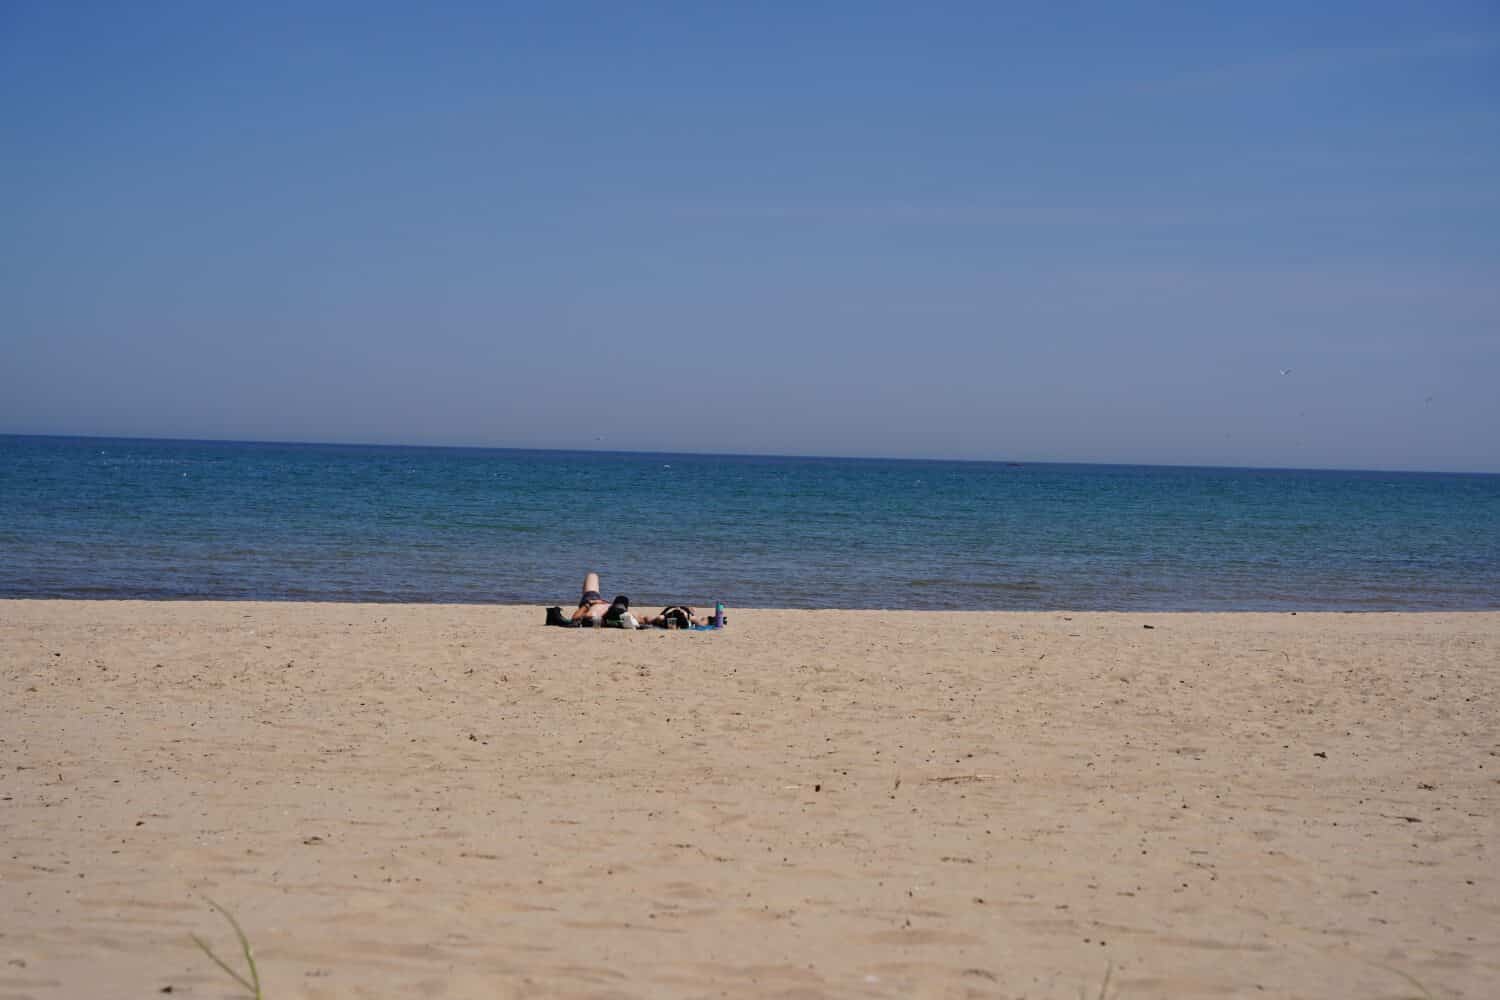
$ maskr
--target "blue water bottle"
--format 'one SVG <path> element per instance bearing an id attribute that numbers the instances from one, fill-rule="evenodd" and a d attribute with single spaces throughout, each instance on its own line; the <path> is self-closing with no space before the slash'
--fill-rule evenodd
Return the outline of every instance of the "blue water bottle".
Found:
<path id="1" fill-rule="evenodd" d="M 713 623 L 714 628 L 722 628 L 724 625 L 724 613 L 725 607 L 722 602 L 716 602 Z"/>

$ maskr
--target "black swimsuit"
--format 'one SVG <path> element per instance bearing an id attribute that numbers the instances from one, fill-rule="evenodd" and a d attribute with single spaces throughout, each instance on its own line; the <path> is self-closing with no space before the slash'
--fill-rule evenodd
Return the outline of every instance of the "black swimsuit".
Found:
<path id="1" fill-rule="evenodd" d="M 581 608 L 589 606 L 595 603 L 609 603 L 604 601 L 601 594 L 595 590 L 587 590 L 582 593 L 578 606 Z"/>

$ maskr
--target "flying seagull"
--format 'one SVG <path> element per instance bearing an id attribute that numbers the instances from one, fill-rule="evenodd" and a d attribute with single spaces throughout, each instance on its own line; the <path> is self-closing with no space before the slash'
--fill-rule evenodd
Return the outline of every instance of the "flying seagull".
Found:
<path id="1" fill-rule="evenodd" d="M 1289 375 L 1293 370 L 1289 368 L 1279 368 L 1280 375 L 1285 376 Z"/>

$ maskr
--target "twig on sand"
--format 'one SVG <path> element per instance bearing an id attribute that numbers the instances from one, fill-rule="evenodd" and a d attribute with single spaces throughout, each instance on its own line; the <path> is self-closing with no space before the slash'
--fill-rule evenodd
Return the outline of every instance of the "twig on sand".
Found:
<path id="1" fill-rule="evenodd" d="M 1106 1000 L 1107 994 L 1112 972 L 1112 961 L 1106 964 L 1106 971 L 1097 996 L 1096 1000 Z M 1084 990 L 1080 988 L 1079 995 L 1081 1000 L 1087 1000 Z"/>
<path id="2" fill-rule="evenodd" d="M 239 943 L 249 971 L 249 979 L 242 975 L 217 956 L 210 946 L 196 934 L 191 934 L 191 939 L 203 953 L 250 994 L 254 1000 L 263 1000 L 258 971 L 251 946 L 245 934 L 235 918 L 231 913 L 211 899 L 204 897 L 205 901 L 225 918 L 233 929 Z"/>
<path id="3" fill-rule="evenodd" d="M 1400 977 L 1416 988 L 1425 1000 L 1432 1000 L 1432 995 L 1422 983 L 1413 976 L 1398 968 L 1376 962 L 1370 962 L 1376 967 Z"/>

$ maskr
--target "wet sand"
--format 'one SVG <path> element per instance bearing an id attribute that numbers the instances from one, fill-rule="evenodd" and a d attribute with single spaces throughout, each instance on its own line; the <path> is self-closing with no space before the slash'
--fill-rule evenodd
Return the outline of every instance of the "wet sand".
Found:
<path id="1" fill-rule="evenodd" d="M 730 611 L 731 627 L 717 634 L 543 629 L 541 608 L 382 605 L 0 601 L 0 998 L 236 996 L 235 985 L 189 942 L 197 932 L 231 958 L 234 939 L 205 897 L 233 911 L 254 943 L 267 998 L 432 997 L 1097 997 L 1168 997 L 1485 997 L 1500 995 L 1500 614 L 1133 614 Z"/>

